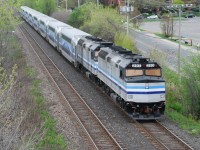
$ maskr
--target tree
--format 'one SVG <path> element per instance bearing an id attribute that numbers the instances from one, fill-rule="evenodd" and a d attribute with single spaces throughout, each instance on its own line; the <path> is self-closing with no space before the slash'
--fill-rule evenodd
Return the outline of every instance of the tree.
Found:
<path id="1" fill-rule="evenodd" d="M 134 41 L 132 38 L 128 37 L 123 33 L 124 31 L 122 27 L 121 22 L 123 20 L 122 16 L 118 13 L 116 9 L 110 8 L 104 8 L 100 5 L 98 9 L 95 3 L 87 3 L 76 9 L 70 16 L 68 20 L 68 23 L 74 27 L 79 28 L 84 31 L 93 35 L 115 43 L 117 45 L 134 51 L 138 53 L 137 49 L 135 48 Z"/>
<path id="2" fill-rule="evenodd" d="M 191 57 L 191 62 L 186 61 L 184 65 L 184 67 L 183 71 L 184 75 L 182 81 L 182 86 L 183 84 L 182 90 L 183 90 L 182 92 L 184 96 L 183 100 L 184 102 L 183 108 L 184 107 L 186 111 L 186 112 L 189 116 L 190 113 L 195 119 L 199 120 L 200 118 L 200 63 L 199 58 L 200 60 L 200 56 L 199 54 L 195 54 L 195 55 Z"/>
<path id="3" fill-rule="evenodd" d="M 83 5 L 79 8 L 76 8 L 73 12 L 69 17 L 68 20 L 68 24 L 69 24 L 76 28 L 80 28 L 88 19 L 89 21 L 91 17 L 91 13 L 95 11 L 96 9 L 97 11 L 97 8 L 95 4 L 93 3 L 87 3 Z"/>
<path id="4" fill-rule="evenodd" d="M 117 32 L 116 34 L 115 32 L 115 36 L 114 39 L 115 45 L 122 46 L 122 47 L 130 50 L 136 53 L 140 53 L 135 46 L 134 40 L 130 37 L 126 35 L 127 34 L 121 32 Z"/>
<path id="5" fill-rule="evenodd" d="M 101 8 L 97 9 L 91 13 L 90 20 L 85 20 L 87 21 L 83 23 L 85 24 L 80 28 L 83 30 L 95 36 L 100 37 L 109 41 L 112 41 L 113 43 L 114 39 L 115 33 L 122 31 L 121 22 L 122 18 L 119 14 L 116 9 L 108 8 L 99 7 Z"/>
<path id="6" fill-rule="evenodd" d="M 54 0 L 25 0 L 24 4 L 43 13 L 49 15 L 51 15 L 55 10 L 57 6 L 56 1 Z"/>
<path id="7" fill-rule="evenodd" d="M 37 7 L 36 3 L 37 5 L 37 0 L 25 0 L 24 5 L 34 9 L 38 8 Z"/>
<path id="8" fill-rule="evenodd" d="M 37 4 L 37 9 L 41 12 L 45 14 L 50 15 L 55 11 L 57 4 L 56 6 L 56 1 L 54 0 L 47 0 L 49 1 L 45 0 L 39 0 Z"/>
<path id="9" fill-rule="evenodd" d="M 162 19 L 160 24 L 162 32 L 165 37 L 172 37 L 174 33 L 174 27 L 175 23 L 174 22 L 173 17 L 165 15 L 162 17 Z"/>
<path id="10" fill-rule="evenodd" d="M 5 1 L 3 0 L 0 0 L 0 32 L 0 49 L 6 49 L 8 45 L 8 40 L 10 36 L 11 34 L 12 36 L 12 32 L 14 29 L 14 27 L 20 23 L 19 18 L 16 14 L 15 16 L 15 12 L 18 11 L 19 7 L 21 3 L 21 1 L 18 1 L 15 3 L 14 4 L 12 0 Z M 3 52 L 2 50 L 1 52 Z"/>

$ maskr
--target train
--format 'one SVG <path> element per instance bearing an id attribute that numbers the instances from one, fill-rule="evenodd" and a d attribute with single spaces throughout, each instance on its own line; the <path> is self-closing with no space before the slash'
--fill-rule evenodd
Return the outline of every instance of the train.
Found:
<path id="1" fill-rule="evenodd" d="M 162 67 L 156 62 L 139 54 L 136 54 L 131 51 L 116 45 L 113 43 L 87 33 L 39 12 L 26 6 L 21 6 L 20 14 L 23 19 L 31 26 L 57 50 L 62 55 L 71 63 L 97 85 L 103 89 L 105 93 L 109 95 L 115 103 L 116 103 L 132 117 L 137 120 L 158 119 L 162 117 L 165 111 L 166 91 L 166 83 L 162 76 Z"/>

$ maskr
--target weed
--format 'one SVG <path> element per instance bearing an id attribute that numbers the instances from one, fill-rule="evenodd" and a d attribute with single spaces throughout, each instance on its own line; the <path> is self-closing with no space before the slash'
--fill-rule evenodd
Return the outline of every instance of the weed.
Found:
<path id="1" fill-rule="evenodd" d="M 36 75 L 35 71 L 31 68 L 30 67 L 26 67 L 25 70 L 25 72 L 28 77 L 34 77 Z"/>
<path id="2" fill-rule="evenodd" d="M 195 121 L 195 120 L 191 118 L 193 117 L 187 117 L 178 112 L 173 110 L 173 109 L 168 108 L 166 112 L 166 115 L 172 119 L 174 121 L 178 123 L 181 128 L 187 131 L 189 131 L 187 132 L 193 135 L 199 135 L 200 133 L 200 123 L 199 121 Z"/>
<path id="3" fill-rule="evenodd" d="M 49 114 L 45 107 L 44 97 L 42 96 L 41 91 L 39 87 L 41 82 L 40 80 L 34 80 L 32 83 L 32 87 L 31 92 L 34 97 L 35 100 L 37 105 L 37 111 L 40 115 L 40 116 L 44 123 L 44 125 L 42 129 L 45 134 L 44 136 L 39 142 L 36 146 L 38 149 L 49 149 L 53 150 L 62 149 L 67 149 L 67 144 L 64 139 L 64 137 L 57 133 L 56 129 L 55 128 L 55 121 Z M 33 71 L 28 71 L 31 72 Z"/>

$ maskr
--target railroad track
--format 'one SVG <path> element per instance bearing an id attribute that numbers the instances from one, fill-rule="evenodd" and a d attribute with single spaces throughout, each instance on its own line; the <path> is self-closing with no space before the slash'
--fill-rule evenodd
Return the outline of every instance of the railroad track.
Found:
<path id="1" fill-rule="evenodd" d="M 126 149 L 120 141 L 115 139 L 93 112 L 77 92 L 56 66 L 53 62 L 46 54 L 36 41 L 28 31 L 23 25 L 20 25 L 20 30 L 23 35 L 26 39 L 32 48 L 39 59 L 49 77 L 55 85 L 57 88 L 57 95 L 58 93 L 60 98 L 63 105 L 63 106 L 67 108 L 70 107 L 71 110 L 76 119 L 80 125 L 82 129 L 82 133 L 81 134 L 87 144 L 89 149 L 100 149 L 107 150 L 105 149 L 119 150 Z"/>
<path id="2" fill-rule="evenodd" d="M 177 136 L 170 131 L 157 121 L 156 120 L 154 121 L 148 122 L 144 121 L 146 122 L 139 121 L 141 122 L 136 122 L 136 125 L 137 127 L 144 136 L 153 144 L 156 149 L 163 150 L 193 150 L 193 148 L 191 147 Z"/>

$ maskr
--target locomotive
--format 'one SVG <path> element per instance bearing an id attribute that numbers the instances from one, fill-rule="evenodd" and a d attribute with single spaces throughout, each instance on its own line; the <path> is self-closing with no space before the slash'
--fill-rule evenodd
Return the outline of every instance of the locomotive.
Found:
<path id="1" fill-rule="evenodd" d="M 21 6 L 21 17 L 28 23 L 42 36 L 59 52 L 70 62 L 77 68 L 86 74 L 87 77 L 93 81 L 107 93 L 115 102 L 119 104 L 121 108 L 126 110 L 131 117 L 138 120 L 153 119 L 158 119 L 164 114 L 165 108 L 165 82 L 162 76 L 162 69 L 159 64 L 149 58 L 146 58 L 141 55 L 132 52 L 122 47 L 114 45 L 112 42 L 109 42 L 80 30 L 41 13 L 26 6 Z"/>

